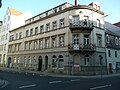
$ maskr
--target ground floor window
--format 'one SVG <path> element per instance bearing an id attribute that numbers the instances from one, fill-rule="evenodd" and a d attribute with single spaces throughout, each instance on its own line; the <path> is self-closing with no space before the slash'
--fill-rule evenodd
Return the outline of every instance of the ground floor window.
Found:
<path id="1" fill-rule="evenodd" d="M 60 55 L 58 61 L 59 59 L 58 64 L 58 68 L 63 68 L 64 66 L 64 60 L 62 55 Z"/>
<path id="2" fill-rule="evenodd" d="M 54 55 L 52 58 L 52 68 L 57 68 L 57 57 Z"/>
<path id="3" fill-rule="evenodd" d="M 84 59 L 84 63 L 85 65 L 89 65 L 90 61 L 89 60 L 89 55 L 85 55 Z"/>

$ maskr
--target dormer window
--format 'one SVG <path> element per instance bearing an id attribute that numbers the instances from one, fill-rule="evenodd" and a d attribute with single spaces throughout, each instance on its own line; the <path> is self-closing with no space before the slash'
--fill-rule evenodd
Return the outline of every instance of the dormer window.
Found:
<path id="1" fill-rule="evenodd" d="M 54 11 L 54 13 L 57 13 L 57 8 L 55 8 Z"/>
<path id="2" fill-rule="evenodd" d="M 62 9 L 62 7 L 59 7 L 59 11 L 63 10 Z"/>
<path id="3" fill-rule="evenodd" d="M 119 39 L 119 46 L 120 44 L 120 37 Z"/>
<path id="4" fill-rule="evenodd" d="M 115 40 L 115 44 L 118 45 L 118 37 L 116 37 Z"/>
<path id="5" fill-rule="evenodd" d="M 106 38 L 106 43 L 109 43 L 109 35 L 107 33 Z"/>
<path id="6" fill-rule="evenodd" d="M 46 12 L 46 16 L 48 16 L 48 12 Z"/>

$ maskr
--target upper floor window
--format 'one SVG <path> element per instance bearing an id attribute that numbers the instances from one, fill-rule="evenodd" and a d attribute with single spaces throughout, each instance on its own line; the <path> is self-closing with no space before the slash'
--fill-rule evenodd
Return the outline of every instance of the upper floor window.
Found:
<path id="1" fill-rule="evenodd" d="M 49 46 L 49 38 L 46 38 L 45 41 L 45 48 L 48 48 Z"/>
<path id="2" fill-rule="evenodd" d="M 62 7 L 59 7 L 59 11 L 63 10 L 62 9 Z"/>
<path id="3" fill-rule="evenodd" d="M 39 39 L 39 48 L 42 49 L 43 47 L 43 39 Z"/>
<path id="4" fill-rule="evenodd" d="M 89 21 L 89 17 L 88 16 L 84 16 L 83 18 L 84 20 L 83 25 L 88 26 Z"/>
<path id="5" fill-rule="evenodd" d="M 106 43 L 109 43 L 109 35 L 107 33 L 106 38 Z"/>
<path id="6" fill-rule="evenodd" d="M 30 35 L 33 35 L 33 29 L 34 28 L 30 29 Z"/>
<path id="7" fill-rule="evenodd" d="M 55 14 L 57 12 L 57 8 L 55 8 L 54 11 Z"/>
<path id="8" fill-rule="evenodd" d="M 59 39 L 59 46 L 64 46 L 64 36 L 60 36 Z"/>
<path id="9" fill-rule="evenodd" d="M 26 30 L 26 36 L 29 36 L 29 30 Z"/>
<path id="10" fill-rule="evenodd" d="M 56 41 L 56 37 L 52 37 L 52 47 L 56 47 L 56 43 L 57 45 Z"/>
<path id="11" fill-rule="evenodd" d="M 111 57 L 111 52 L 112 51 L 108 50 L 108 57 Z"/>
<path id="12" fill-rule="evenodd" d="M 100 47 L 102 46 L 102 36 L 97 36 L 97 46 Z"/>
<path id="13" fill-rule="evenodd" d="M 52 22 L 52 27 L 54 29 L 52 30 L 57 29 L 57 21 L 53 21 L 55 22 Z"/>
<path id="14" fill-rule="evenodd" d="M 79 16 L 77 15 L 78 16 L 73 16 L 73 25 L 79 25 Z"/>
<path id="15" fill-rule="evenodd" d="M 119 46 L 120 44 L 120 37 L 119 39 Z"/>
<path id="16" fill-rule="evenodd" d="M 100 24 L 100 20 L 98 18 L 97 20 L 97 27 L 101 27 Z"/>
<path id="17" fill-rule="evenodd" d="M 46 32 L 49 31 L 50 31 L 50 23 L 46 24 Z"/>
<path id="18" fill-rule="evenodd" d="M 118 45 L 118 37 L 116 37 L 115 40 L 115 44 Z"/>
<path id="19" fill-rule="evenodd" d="M 16 39 L 18 39 L 18 33 L 16 33 Z"/>
<path id="20" fill-rule="evenodd" d="M 60 28 L 64 27 L 65 22 L 64 19 L 60 19 Z"/>
<path id="21" fill-rule="evenodd" d="M 89 43 L 89 35 L 84 35 L 84 45 L 88 45 Z"/>
<path id="22" fill-rule="evenodd" d="M 73 43 L 74 45 L 78 45 L 79 43 L 79 36 L 80 35 L 77 34 L 73 35 Z"/>
<path id="23" fill-rule="evenodd" d="M 20 32 L 19 35 L 19 39 L 23 38 L 22 37 L 22 32 Z"/>
<path id="24" fill-rule="evenodd" d="M 48 16 L 48 12 L 46 12 L 46 16 Z"/>
<path id="25" fill-rule="evenodd" d="M 41 25 L 40 28 L 40 33 L 44 32 L 44 25 Z"/>
<path id="26" fill-rule="evenodd" d="M 38 27 L 35 27 L 35 34 L 39 33 L 38 32 Z"/>

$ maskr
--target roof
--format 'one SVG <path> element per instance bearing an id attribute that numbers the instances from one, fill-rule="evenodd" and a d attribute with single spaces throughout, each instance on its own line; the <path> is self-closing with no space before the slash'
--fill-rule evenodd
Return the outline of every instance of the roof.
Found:
<path id="1" fill-rule="evenodd" d="M 115 34 L 120 36 L 120 27 L 118 27 L 108 22 L 105 22 L 105 27 L 108 32 L 110 32 L 115 33 Z"/>
<path id="2" fill-rule="evenodd" d="M 9 7 L 8 6 L 8 11 L 9 9 L 10 13 L 16 16 L 20 16 L 18 15 L 23 14 L 21 12 Z"/>
<path id="3" fill-rule="evenodd" d="M 120 27 L 120 22 L 115 23 L 112 25 L 115 25 L 119 27 Z"/>

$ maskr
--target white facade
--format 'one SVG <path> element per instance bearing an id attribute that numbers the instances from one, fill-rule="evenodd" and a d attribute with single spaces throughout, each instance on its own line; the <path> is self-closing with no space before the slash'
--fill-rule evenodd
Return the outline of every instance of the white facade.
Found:
<path id="1" fill-rule="evenodd" d="M 89 5 L 79 5 L 75 6 L 68 3 L 65 3 L 54 8 L 44 12 L 31 18 L 27 20 L 25 25 L 17 28 L 11 31 L 10 32 L 10 39 L 8 51 L 8 66 L 9 68 L 12 63 L 12 67 L 17 68 L 21 68 L 25 70 L 26 69 L 43 71 L 47 70 L 53 72 L 63 73 L 70 74 L 96 74 L 101 72 L 101 66 L 103 71 L 107 68 L 106 64 L 105 49 L 105 42 L 104 21 L 104 14 L 101 10 L 101 8 L 98 3 L 94 2 L 96 3 L 92 3 Z M 18 37 L 15 36 L 18 35 Z"/>
<path id="2" fill-rule="evenodd" d="M 1 47 L 0 52 L 1 59 L 0 63 L 2 66 L 6 66 L 7 60 L 6 62 L 7 58 L 8 47 L 9 37 L 9 31 L 10 31 L 20 26 L 25 25 L 25 20 L 31 17 L 31 13 L 29 12 L 22 13 L 14 9 L 10 8 L 8 8 L 5 15 L 3 20 L 3 24 L 2 29 L 0 33 L 0 49 Z"/>

